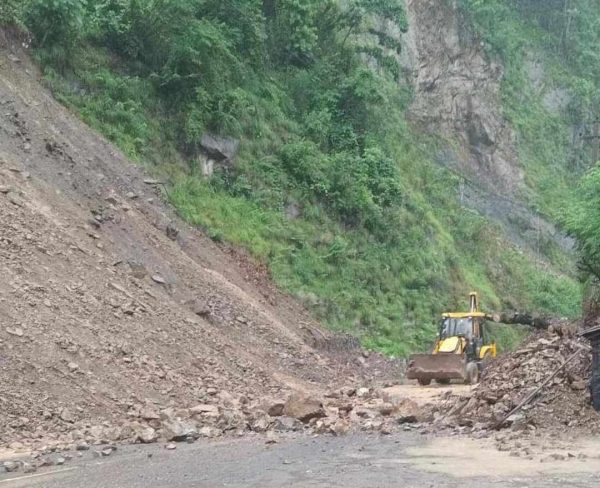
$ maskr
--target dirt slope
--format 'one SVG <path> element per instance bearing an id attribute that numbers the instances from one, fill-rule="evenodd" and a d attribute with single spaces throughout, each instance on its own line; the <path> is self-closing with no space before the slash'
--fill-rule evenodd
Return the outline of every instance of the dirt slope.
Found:
<path id="1" fill-rule="evenodd" d="M 150 177 L 56 102 L 39 83 L 38 73 L 17 44 L 0 36 L 0 446 L 17 438 L 33 438 L 101 423 L 119 424 L 141 405 L 189 407 L 199 403 L 255 402 L 266 396 L 279 396 L 292 389 L 325 391 L 351 370 L 360 375 L 359 351 L 335 356 L 313 346 L 332 343 L 330 335 L 319 329 L 302 307 L 269 284 L 266 274 L 240 252 L 219 248 L 204 235 L 181 222 L 163 201 L 160 185 L 151 184 Z"/>

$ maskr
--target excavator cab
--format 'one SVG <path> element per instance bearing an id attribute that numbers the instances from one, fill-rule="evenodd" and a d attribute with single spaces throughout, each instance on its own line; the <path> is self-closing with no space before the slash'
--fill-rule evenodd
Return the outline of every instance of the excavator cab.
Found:
<path id="1" fill-rule="evenodd" d="M 469 297 L 470 306 L 468 312 L 450 312 L 442 314 L 436 340 L 431 354 L 420 354 L 412 355 L 409 359 L 406 377 L 410 379 L 417 379 L 420 385 L 429 385 L 433 379 L 442 384 L 447 384 L 453 379 L 459 379 L 471 385 L 478 382 L 480 373 L 487 362 L 497 354 L 496 344 L 490 340 L 486 331 L 487 325 L 486 320 L 491 317 L 479 311 L 477 293 L 471 293 Z"/>

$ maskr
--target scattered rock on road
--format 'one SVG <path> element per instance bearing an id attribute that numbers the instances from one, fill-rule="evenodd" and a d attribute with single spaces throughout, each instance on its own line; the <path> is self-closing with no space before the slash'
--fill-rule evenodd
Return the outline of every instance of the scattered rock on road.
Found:
<path id="1" fill-rule="evenodd" d="M 3 463 L 3 467 L 6 473 L 7 472 L 13 472 L 18 470 L 20 466 L 19 462 L 7 461 Z"/>
<path id="2" fill-rule="evenodd" d="M 304 395 L 300 393 L 295 393 L 290 396 L 286 402 L 283 409 L 283 414 L 289 417 L 295 418 L 307 424 L 311 419 L 327 417 L 323 404 L 320 400 L 313 397 Z"/>

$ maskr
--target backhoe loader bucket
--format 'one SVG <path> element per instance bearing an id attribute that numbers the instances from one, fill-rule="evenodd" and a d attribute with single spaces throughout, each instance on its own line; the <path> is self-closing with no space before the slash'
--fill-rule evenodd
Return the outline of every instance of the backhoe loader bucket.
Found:
<path id="1" fill-rule="evenodd" d="M 406 378 L 419 380 L 420 383 L 426 383 L 432 380 L 443 380 L 460 379 L 464 381 L 467 377 L 466 358 L 464 355 L 451 353 L 439 353 L 437 354 L 416 354 L 409 357 L 408 368 L 406 374 Z"/>

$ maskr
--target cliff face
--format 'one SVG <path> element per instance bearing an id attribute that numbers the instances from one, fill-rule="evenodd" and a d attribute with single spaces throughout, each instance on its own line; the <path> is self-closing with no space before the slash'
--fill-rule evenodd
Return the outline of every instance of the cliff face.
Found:
<path id="1" fill-rule="evenodd" d="M 404 35 L 401 62 L 414 89 L 414 100 L 410 109 L 410 118 L 418 129 L 448 142 L 437 157 L 438 162 L 461 175 L 464 183 L 458 197 L 465 206 L 474 209 L 503 227 L 508 238 L 520 246 L 535 249 L 541 239 L 555 241 L 562 249 L 570 250 L 571 242 L 559 233 L 555 226 L 530 209 L 524 202 L 523 196 L 527 190 L 517 148 L 517 135 L 503 115 L 500 92 L 504 69 L 500 63 L 491 59 L 486 53 L 484 43 L 476 37 L 457 0 L 405 0 L 409 29 Z"/>
<path id="2" fill-rule="evenodd" d="M 429 133 L 459 142 L 462 149 L 453 154 L 454 158 L 447 156 L 441 162 L 450 166 L 454 165 L 468 179 L 481 181 L 490 188 L 507 188 L 514 192 L 523 185 L 523 173 L 519 167 L 515 146 L 515 135 L 503 117 L 499 97 L 500 84 L 504 71 L 501 65 L 488 59 L 482 43 L 471 35 L 469 27 L 462 15 L 457 1 L 421 0 L 407 0 L 406 9 L 409 21 L 409 30 L 405 37 L 406 48 L 403 60 L 405 67 L 412 72 L 415 94 L 415 100 L 411 110 L 412 119 Z"/>

